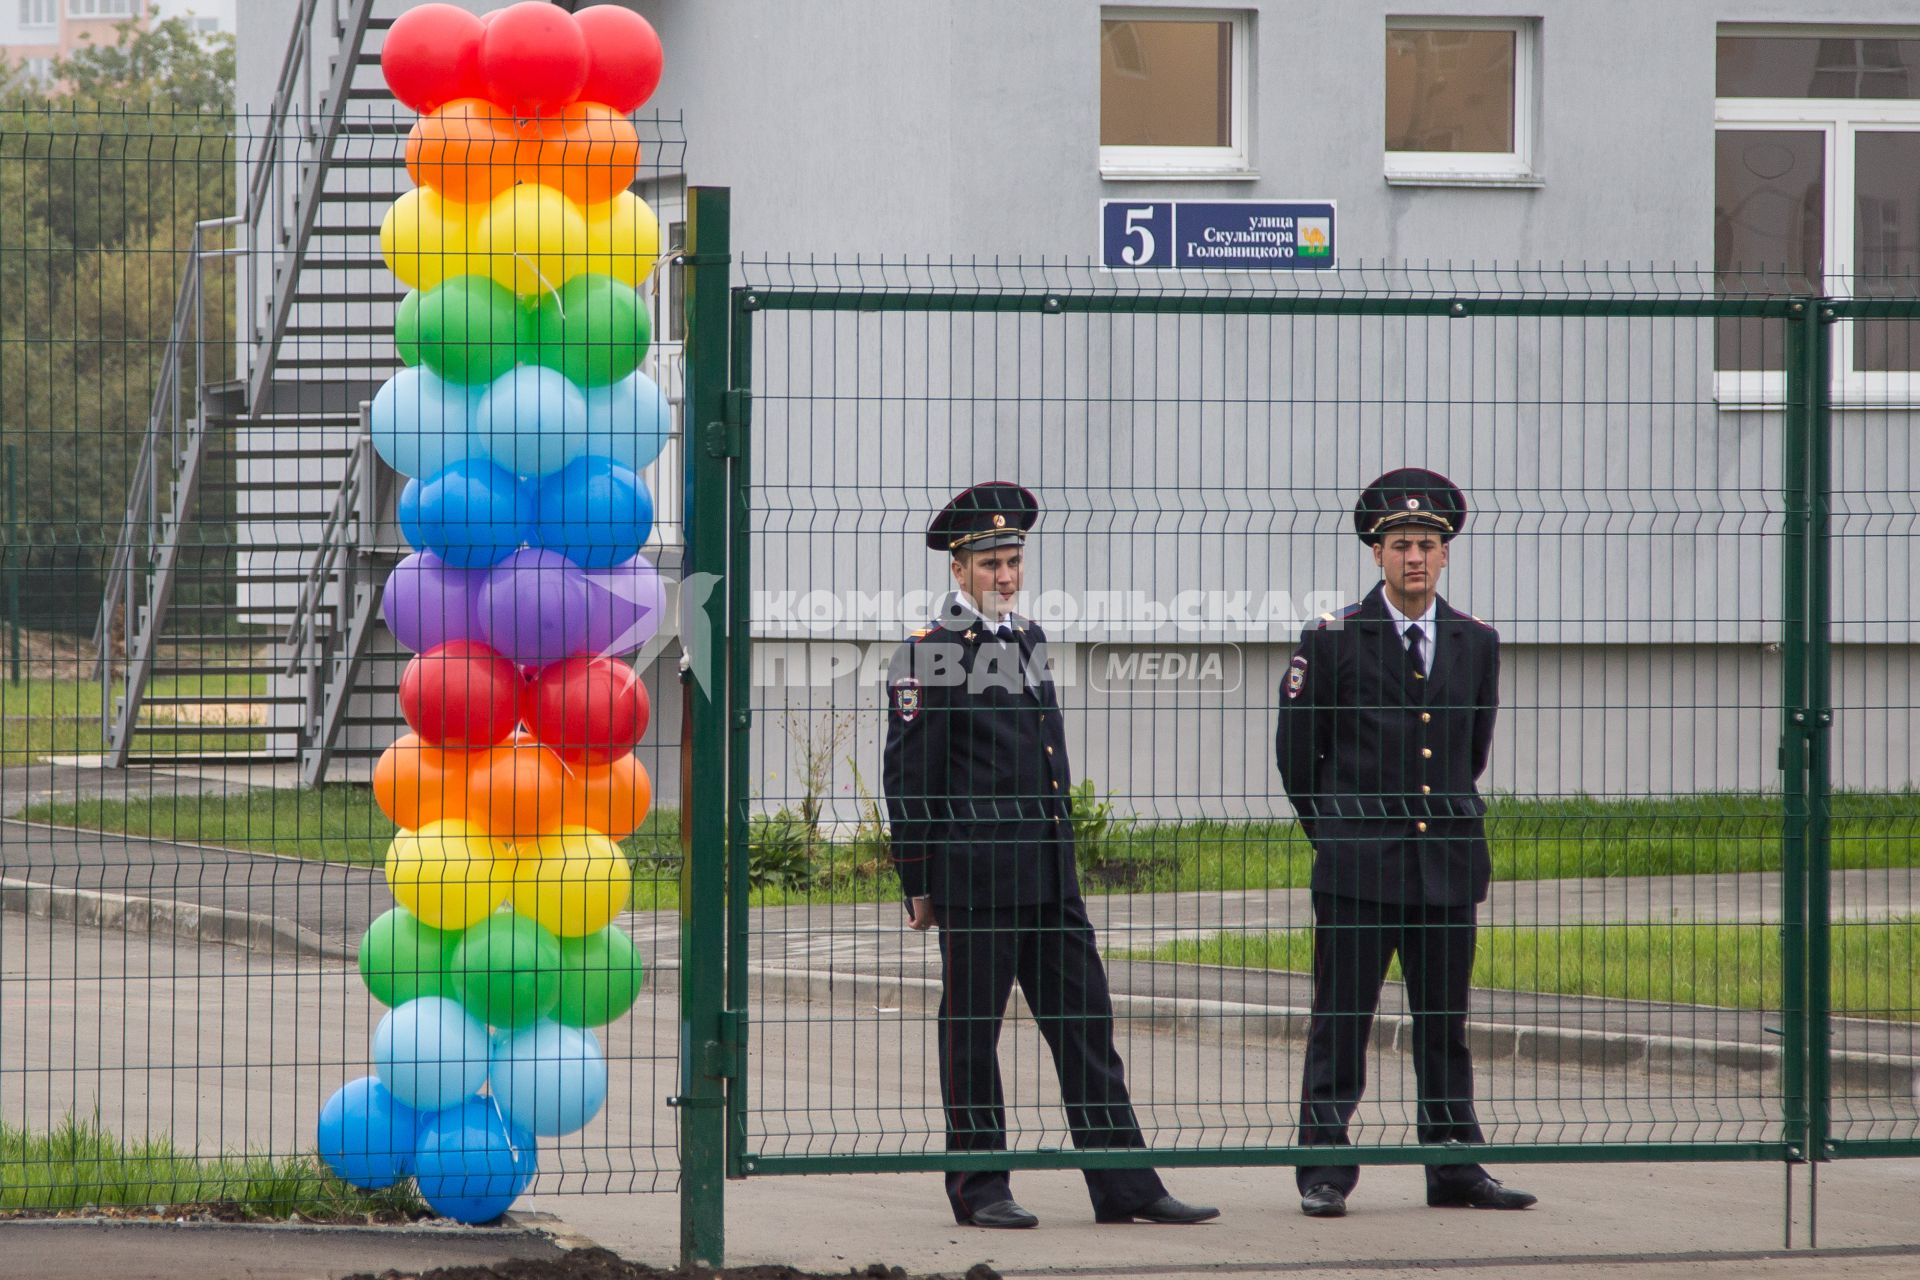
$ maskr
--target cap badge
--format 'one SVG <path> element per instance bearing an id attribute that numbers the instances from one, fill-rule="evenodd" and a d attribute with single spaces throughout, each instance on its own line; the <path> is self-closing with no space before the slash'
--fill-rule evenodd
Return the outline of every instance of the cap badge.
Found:
<path id="1" fill-rule="evenodd" d="M 1004 515 L 996 514 L 993 517 L 993 526 L 999 528 L 1006 526 L 1006 519 Z"/>
<path id="2" fill-rule="evenodd" d="M 1409 497 L 1407 500 L 1409 510 L 1418 510 L 1421 504 L 1419 498 Z"/>

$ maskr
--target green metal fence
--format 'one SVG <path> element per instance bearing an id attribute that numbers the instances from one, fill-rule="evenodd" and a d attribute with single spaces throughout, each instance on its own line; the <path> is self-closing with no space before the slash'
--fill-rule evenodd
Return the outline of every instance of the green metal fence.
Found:
<path id="1" fill-rule="evenodd" d="M 1467 1014 L 1484 1145 L 1419 1144 L 1405 1009 L 1389 984 L 1348 1159 L 1354 1164 L 1803 1159 L 1915 1152 L 1913 638 L 1904 585 L 1914 516 L 1903 392 L 1834 404 L 1836 331 L 1874 317 L 1905 364 L 1913 301 L 1832 302 L 1769 281 L 1677 273 L 1343 269 L 1336 284 L 1110 276 L 1060 265 L 749 262 L 729 298 L 696 285 L 690 327 L 692 564 L 727 580 L 709 600 L 715 696 L 695 699 L 696 838 L 717 862 L 723 738 L 728 822 L 726 987 L 689 1012 L 695 1079 L 727 1076 L 726 1169 L 732 1174 L 1314 1163 L 1295 1134 L 1309 994 L 1307 852 L 1273 767 L 1280 684 L 1300 630 L 1378 581 L 1349 524 L 1355 494 L 1371 476 L 1401 463 L 1440 469 L 1466 488 L 1473 513 L 1441 593 L 1499 629 L 1505 655 L 1487 815 L 1495 870 Z M 879 784 L 886 662 L 900 639 L 927 624 L 947 559 L 922 550 L 926 521 L 960 488 L 993 478 L 1034 488 L 1045 510 L 1028 555 L 1030 612 L 1049 629 L 1076 774 L 1094 785 L 1073 804 L 1080 875 L 1114 991 L 1114 1021 L 1146 1147 L 1076 1150 L 1034 1024 L 1010 1010 L 1001 1052 L 1010 1151 L 948 1151 L 936 1070 L 940 954 L 904 927 Z M 693 235 L 714 238 L 725 204 L 696 204 Z M 713 1124 L 684 1163 L 712 1167 Z M 684 972 L 719 962 L 712 935 Z M 1836 583 L 1858 614 L 1833 614 Z"/>

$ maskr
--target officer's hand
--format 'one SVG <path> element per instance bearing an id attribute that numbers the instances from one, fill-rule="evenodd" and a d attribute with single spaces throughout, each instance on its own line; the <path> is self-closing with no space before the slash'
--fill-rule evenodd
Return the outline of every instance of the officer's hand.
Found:
<path id="1" fill-rule="evenodd" d="M 930 897 L 918 897 L 912 899 L 908 916 L 908 923 L 911 928 L 920 931 L 928 930 L 936 923 Z"/>

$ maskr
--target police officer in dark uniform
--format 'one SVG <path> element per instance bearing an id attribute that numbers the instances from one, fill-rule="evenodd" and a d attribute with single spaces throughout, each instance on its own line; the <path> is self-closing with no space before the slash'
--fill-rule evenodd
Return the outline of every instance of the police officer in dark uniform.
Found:
<path id="1" fill-rule="evenodd" d="M 1280 689 L 1276 750 L 1282 781 L 1316 854 L 1310 883 L 1314 915 L 1313 1006 L 1303 1078 L 1299 1141 L 1306 1146 L 1347 1146 L 1347 1126 L 1365 1087 L 1365 1054 L 1387 967 L 1398 953 L 1412 1015 L 1420 1142 L 1480 1143 L 1466 1025 L 1478 903 L 1488 896 L 1491 862 L 1476 783 L 1489 761 L 1497 707 L 1498 637 L 1491 627 L 1447 604 L 1437 592 L 1451 542 L 1467 520 L 1465 495 L 1443 475 L 1408 467 L 1382 475 L 1361 494 L 1354 513 L 1356 532 L 1371 548 L 1384 579 L 1358 604 L 1305 632 Z M 1523 1210 L 1537 1198 L 1501 1184 L 1476 1163 L 1427 1165 L 1427 1201 L 1431 1205 Z M 1355 1165 L 1328 1164 L 1297 1169 L 1303 1212 L 1315 1217 L 1342 1217 L 1359 1172 Z"/>
<path id="2" fill-rule="evenodd" d="M 927 546 L 949 553 L 956 586 L 932 624 L 899 647 L 888 668 L 888 726 L 883 769 L 894 859 L 914 929 L 938 926 L 944 986 L 939 1013 L 940 1074 L 949 1151 L 1000 1151 L 1007 1145 L 997 1046 L 1006 1003 L 1017 980 L 1052 1053 L 1074 1143 L 1081 1148 L 1144 1148 L 1115 1046 L 1108 983 L 1078 886 L 1068 796 L 1071 784 L 1062 714 L 1046 667 L 1040 626 L 1010 610 L 1022 582 L 1023 545 L 1040 512 L 1034 495 L 1018 485 L 994 481 L 961 492 L 934 518 Z M 1151 1167 L 1084 1170 L 1098 1222 L 1193 1223 L 1216 1217 L 1217 1209 L 1185 1204 L 1170 1195 Z M 1007 1170 L 950 1171 L 945 1183 L 956 1222 L 982 1227 L 1031 1228 L 1038 1220 L 1012 1199 Z"/>

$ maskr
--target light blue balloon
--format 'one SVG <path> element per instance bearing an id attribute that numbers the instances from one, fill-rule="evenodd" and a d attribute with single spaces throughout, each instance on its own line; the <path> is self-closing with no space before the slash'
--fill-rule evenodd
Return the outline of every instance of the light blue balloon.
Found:
<path id="1" fill-rule="evenodd" d="M 317 1148 L 322 1158 L 339 1178 L 357 1187 L 374 1190 L 392 1185 L 408 1174 L 423 1122 L 418 1112 L 400 1102 L 379 1079 L 368 1075 L 349 1082 L 335 1092 L 320 1112 L 317 1128 Z"/>
<path id="2" fill-rule="evenodd" d="M 466 1012 L 457 1001 L 442 997 L 420 997 L 389 1011 L 377 1026 L 373 1043 L 373 1057 L 378 1077 L 401 1103 L 421 1111 L 439 1111 L 474 1095 L 486 1078 L 491 1046 L 486 1027 Z"/>
<path id="3" fill-rule="evenodd" d="M 478 1096 L 427 1119 L 412 1164 L 420 1195 L 441 1215 L 468 1224 L 491 1221 L 504 1213 L 528 1186 L 537 1170 L 537 1144 L 532 1135 L 506 1121 L 492 1099 Z"/>
<path id="4" fill-rule="evenodd" d="M 536 365 L 518 365 L 490 383 L 475 410 L 473 431 L 477 444 L 492 461 L 521 476 L 542 476 L 558 470 L 588 452 L 589 420 L 586 398 L 581 389 L 556 370 Z"/>
<path id="5" fill-rule="evenodd" d="M 487 567 L 506 558 L 523 543 L 534 512 L 533 490 L 508 471 L 481 458 L 468 458 L 452 464 L 422 481 L 410 481 L 400 500 L 399 522 L 412 547 L 431 551 L 455 568 Z"/>
<path id="6" fill-rule="evenodd" d="M 608 457 L 637 472 L 646 469 L 658 456 L 673 428 L 672 409 L 664 393 L 646 374 L 637 371 L 615 384 L 586 389 L 588 435 L 586 453 Z"/>
<path id="7" fill-rule="evenodd" d="M 604 1104 L 607 1088 L 607 1067 L 598 1041 L 592 1032 L 543 1019 L 496 1046 L 490 1072 L 491 1091 L 509 1120 L 538 1135 L 555 1136 L 573 1132 L 588 1124 Z"/>
<path id="8" fill-rule="evenodd" d="M 531 545 L 557 551 L 582 568 L 608 568 L 631 559 L 646 542 L 653 524 L 653 506 L 649 489 L 634 471 L 608 458 L 590 455 L 576 460 L 536 483 L 534 522 L 527 537 Z"/>
<path id="9" fill-rule="evenodd" d="M 408 476 L 426 476 L 468 456 L 474 449 L 470 433 L 478 397 L 467 387 L 443 380 L 430 369 L 422 366 L 403 369 L 381 386 L 369 409 L 369 428 L 375 450 L 397 471 Z"/>

